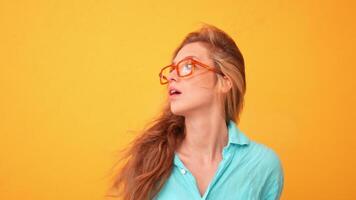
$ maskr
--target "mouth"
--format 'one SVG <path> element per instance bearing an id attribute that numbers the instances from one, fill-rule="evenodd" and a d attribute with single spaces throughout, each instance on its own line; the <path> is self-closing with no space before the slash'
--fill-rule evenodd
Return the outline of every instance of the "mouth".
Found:
<path id="1" fill-rule="evenodd" d="M 176 89 L 172 89 L 170 90 L 169 91 L 169 96 L 177 96 L 183 93 Z"/>

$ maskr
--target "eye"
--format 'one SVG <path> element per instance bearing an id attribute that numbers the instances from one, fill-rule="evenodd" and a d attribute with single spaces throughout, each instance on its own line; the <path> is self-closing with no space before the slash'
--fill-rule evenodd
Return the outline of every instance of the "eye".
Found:
<path id="1" fill-rule="evenodd" d="M 186 63 L 183 67 L 184 69 L 189 70 L 192 68 L 193 64 L 189 63 L 187 65 Z"/>
<path id="2" fill-rule="evenodd" d="M 180 69 L 181 74 L 184 75 L 189 74 L 191 71 L 193 67 L 193 64 L 191 63 L 185 63 Z"/>

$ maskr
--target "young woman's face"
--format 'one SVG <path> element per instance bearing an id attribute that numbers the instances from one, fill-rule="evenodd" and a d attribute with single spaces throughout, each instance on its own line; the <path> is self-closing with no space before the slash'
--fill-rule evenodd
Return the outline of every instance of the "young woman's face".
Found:
<path id="1" fill-rule="evenodd" d="M 213 72 L 201 66 L 197 65 L 192 75 L 185 77 L 178 77 L 176 70 L 172 71 L 168 77 L 168 93 L 169 91 L 169 87 L 173 87 L 180 91 L 181 94 L 170 96 L 169 98 L 171 110 L 173 114 L 184 116 L 201 111 L 212 106 L 216 101 L 216 91 L 215 87 L 217 80 L 216 74 Z M 174 64 L 176 64 L 180 61 L 188 56 L 194 56 L 194 59 L 203 63 L 209 66 L 214 67 L 213 61 L 209 56 L 208 50 L 202 43 L 198 42 L 194 42 L 183 46 L 177 54 L 173 61 Z"/>

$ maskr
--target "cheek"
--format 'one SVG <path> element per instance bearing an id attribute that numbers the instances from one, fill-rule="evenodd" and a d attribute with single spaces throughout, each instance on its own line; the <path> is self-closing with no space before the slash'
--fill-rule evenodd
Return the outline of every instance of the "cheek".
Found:
<path id="1" fill-rule="evenodd" d="M 192 80 L 187 88 L 188 88 L 187 91 L 189 91 L 189 97 L 193 99 L 193 98 L 202 101 L 212 100 L 212 98 L 215 94 L 214 80 L 213 77 L 208 77 L 207 75 L 207 77 L 194 80 Z"/>
<path id="2" fill-rule="evenodd" d="M 192 88 L 199 90 L 200 89 L 204 91 L 207 90 L 213 91 L 215 88 L 215 82 L 216 82 L 215 78 L 213 74 L 209 73 L 210 74 L 201 74 L 201 76 L 193 77 L 196 78 L 192 80 L 190 86 L 191 84 Z"/>

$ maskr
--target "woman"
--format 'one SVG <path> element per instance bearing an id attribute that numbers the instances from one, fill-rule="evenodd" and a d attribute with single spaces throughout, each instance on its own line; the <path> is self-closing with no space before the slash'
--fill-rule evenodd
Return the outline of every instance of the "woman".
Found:
<path id="1" fill-rule="evenodd" d="M 231 37 L 221 30 L 214 26 L 205 24 L 200 30 L 188 34 L 173 54 L 172 63 L 161 70 L 159 74 L 161 84 L 167 85 L 168 100 L 161 113 L 131 144 L 120 161 L 126 161 L 113 180 L 112 189 L 117 189 L 119 196 L 126 200 L 196 200 L 200 199 L 235 200 L 280 199 L 284 181 L 283 170 L 279 157 L 273 150 L 265 145 L 250 140 L 238 127 L 239 117 L 242 110 L 246 88 L 244 61 L 242 54 Z"/>

